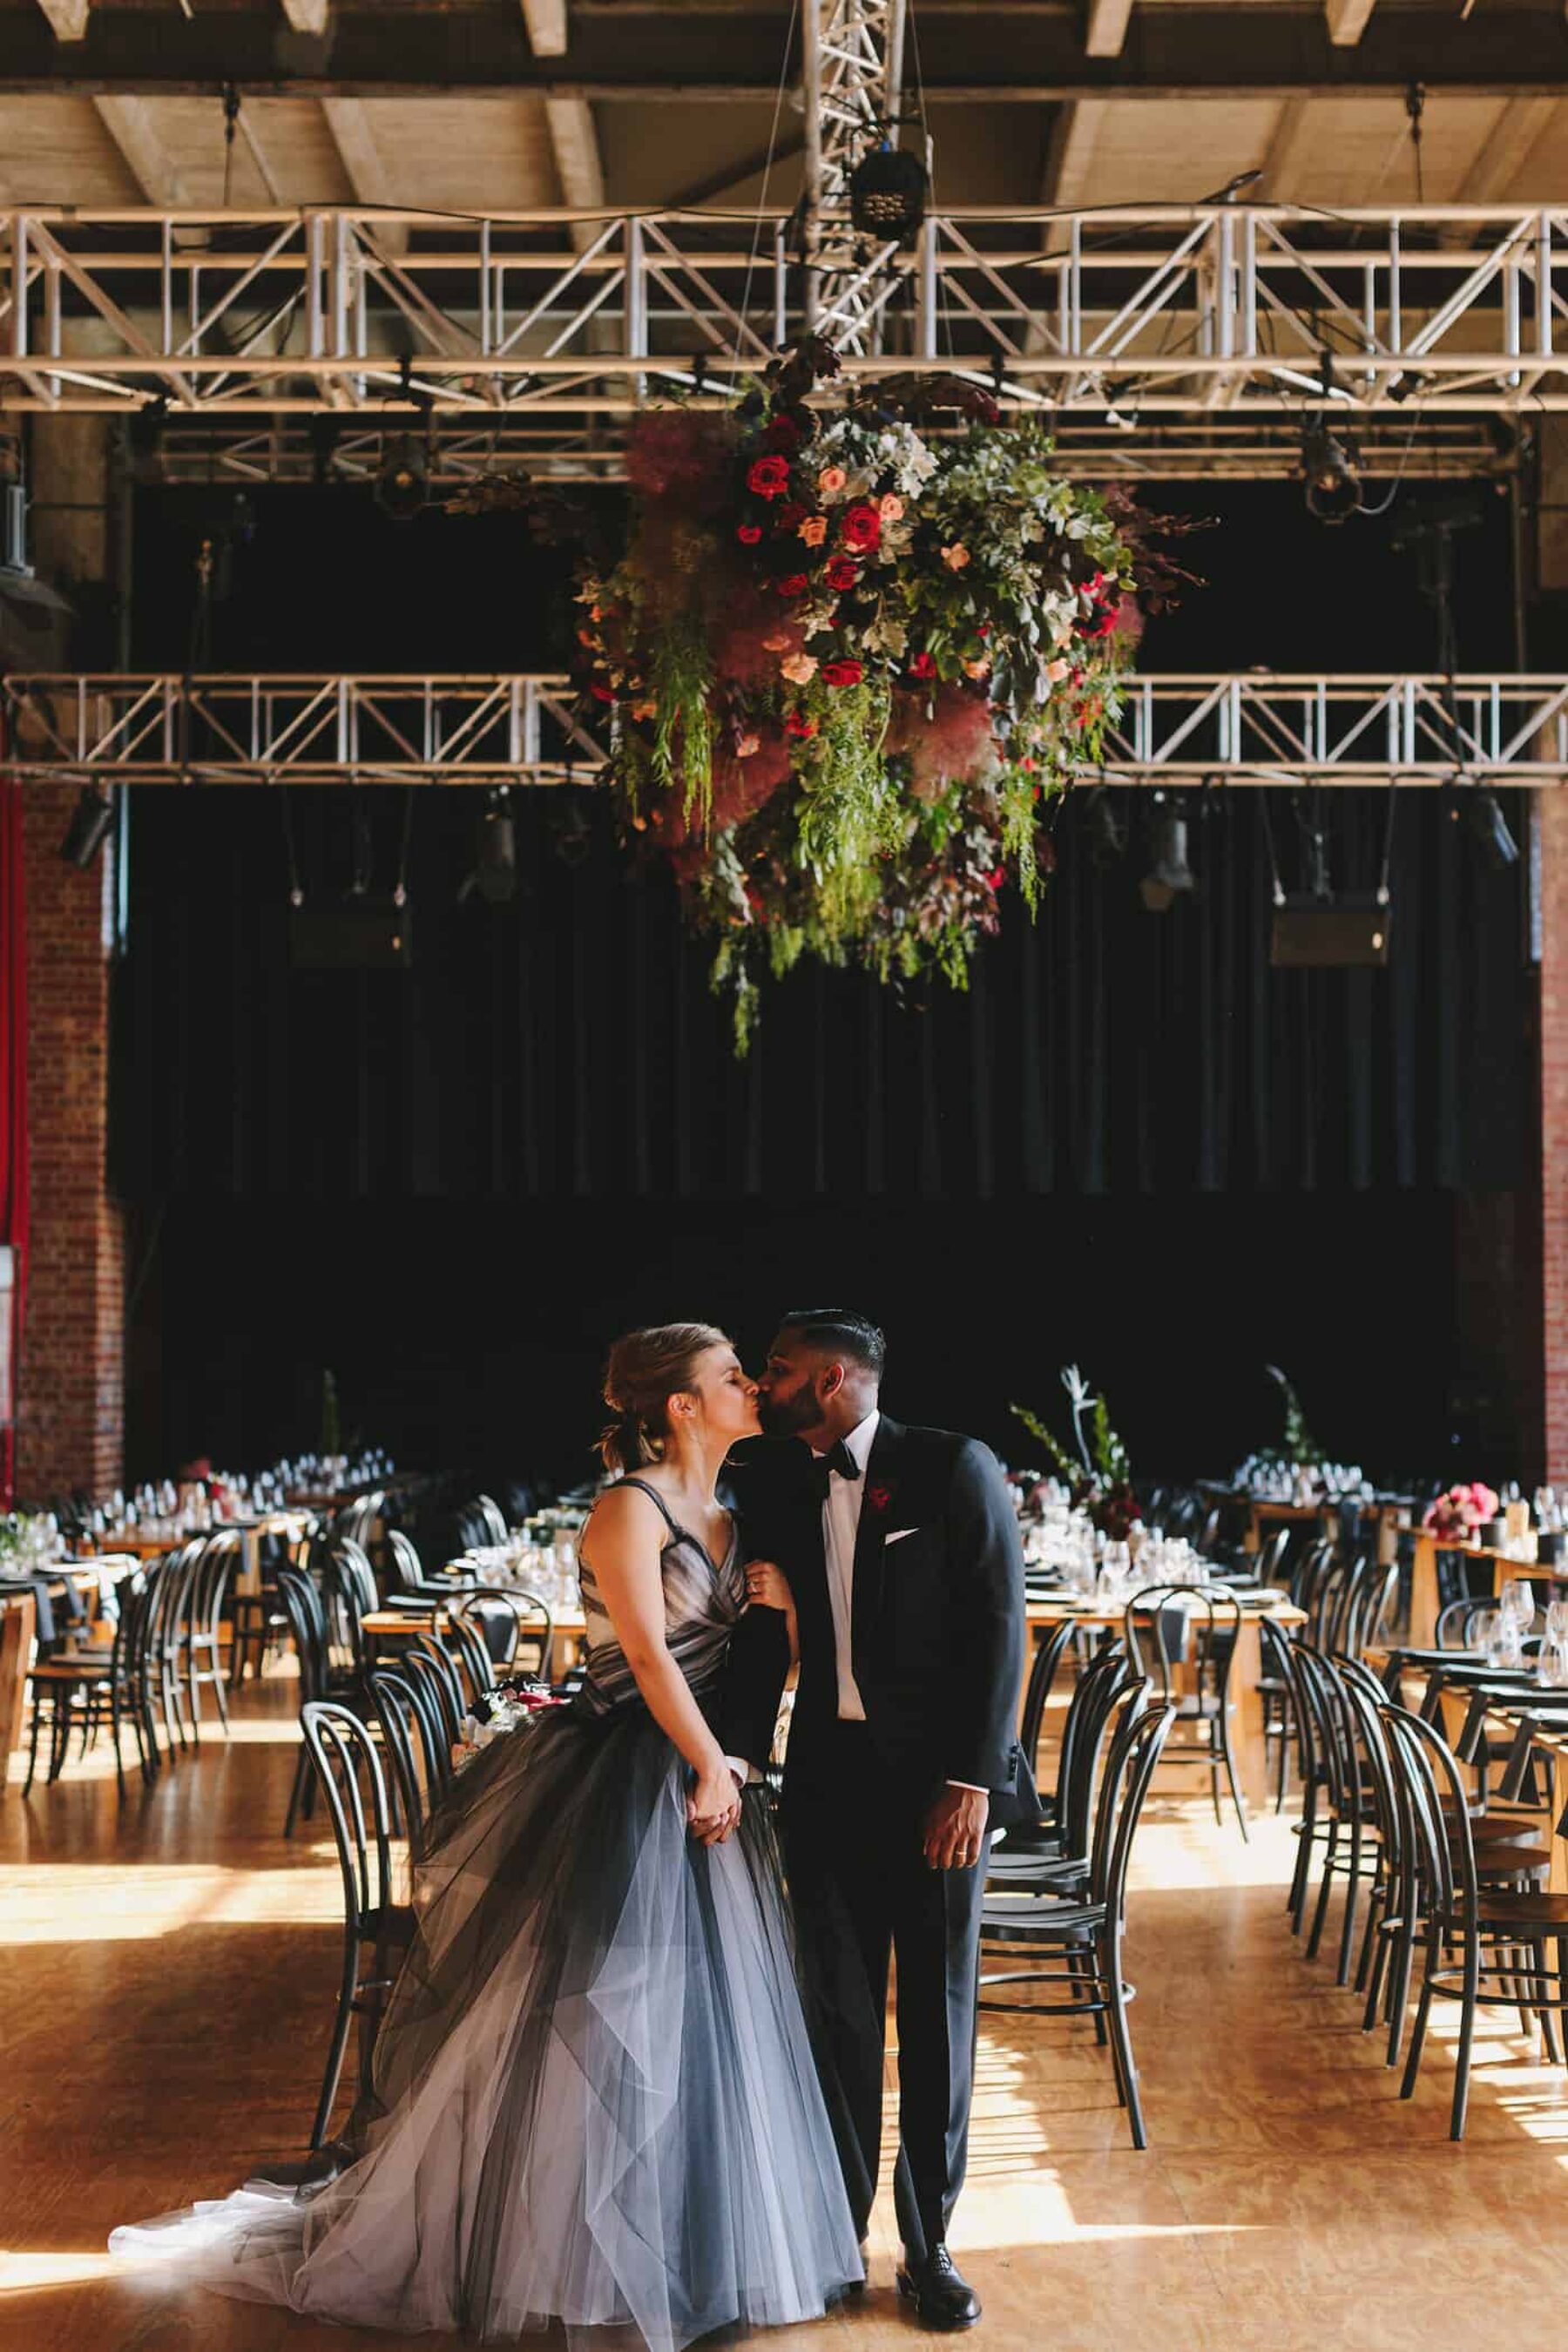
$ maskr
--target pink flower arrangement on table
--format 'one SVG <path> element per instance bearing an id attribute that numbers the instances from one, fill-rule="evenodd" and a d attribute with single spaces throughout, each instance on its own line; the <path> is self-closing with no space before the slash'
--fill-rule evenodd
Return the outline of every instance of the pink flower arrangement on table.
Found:
<path id="1" fill-rule="evenodd" d="M 1423 1517 L 1423 1528 L 1443 1537 L 1468 1537 L 1497 1517 L 1500 1507 L 1499 1495 L 1482 1481 L 1455 1484 L 1429 1505 Z"/>

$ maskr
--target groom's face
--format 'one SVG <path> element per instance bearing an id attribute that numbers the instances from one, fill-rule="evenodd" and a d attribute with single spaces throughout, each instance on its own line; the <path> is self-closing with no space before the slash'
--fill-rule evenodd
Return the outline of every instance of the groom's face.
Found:
<path id="1" fill-rule="evenodd" d="M 805 1437 L 821 1425 L 824 1408 L 818 1384 L 828 1370 L 820 1353 L 806 1347 L 799 1334 L 785 1329 L 773 1339 L 758 1385 L 757 1408 L 763 1432 L 770 1437 Z"/>

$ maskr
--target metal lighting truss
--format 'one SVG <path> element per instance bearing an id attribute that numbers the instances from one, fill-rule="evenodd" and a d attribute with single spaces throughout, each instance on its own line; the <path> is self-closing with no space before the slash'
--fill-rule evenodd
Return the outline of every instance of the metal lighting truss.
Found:
<path id="1" fill-rule="evenodd" d="M 584 725 L 563 676 L 205 674 L 13 675 L 0 683 L 13 776 L 111 783 L 544 784 L 594 781 L 607 747 L 604 714 Z M 1568 676 L 1268 674 L 1138 676 L 1130 682 L 1101 765 L 1085 769 L 1082 781 L 1147 786 L 1318 784 L 1561 783 L 1568 775 Z"/>
<path id="2" fill-rule="evenodd" d="M 803 242 L 805 257 L 804 324 L 847 352 L 864 356 L 881 350 L 888 301 L 900 278 L 894 264 L 899 248 L 858 236 L 850 217 L 850 179 L 854 167 L 900 108 L 906 0 L 805 0 L 801 17 L 805 145 Z"/>
<path id="3" fill-rule="evenodd" d="M 363 431 L 418 406 L 445 430 L 531 436 L 535 456 L 602 468 L 628 414 L 678 387 L 688 396 L 720 399 L 802 330 L 807 287 L 838 284 L 819 247 L 815 274 L 794 260 L 784 215 L 561 211 L 467 216 L 340 206 L 287 212 L 43 209 L 0 210 L 0 404 L 11 410 L 88 410 L 258 431 L 257 419 L 334 415 Z M 1279 440 L 1285 420 L 1319 413 L 1384 436 L 1568 407 L 1568 207 L 1456 205 L 1324 212 L 1222 204 L 1055 214 L 979 208 L 930 215 L 915 253 L 881 252 L 866 281 L 880 338 L 846 332 L 845 296 L 817 309 L 819 324 L 844 342 L 849 378 L 951 371 L 994 387 L 1004 408 L 1043 415 L 1066 436 L 1091 423 L 1126 444 L 1122 472 L 1152 425 Z"/>

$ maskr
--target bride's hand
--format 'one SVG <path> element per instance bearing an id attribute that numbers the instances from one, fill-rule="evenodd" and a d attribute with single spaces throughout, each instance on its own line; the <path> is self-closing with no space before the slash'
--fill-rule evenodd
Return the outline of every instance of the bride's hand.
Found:
<path id="1" fill-rule="evenodd" d="M 727 1841 L 741 1820 L 741 1793 L 728 1763 L 721 1760 L 697 1778 L 687 1798 L 687 1817 L 691 1832 L 702 1843 L 710 1846 Z"/>
<path id="2" fill-rule="evenodd" d="M 746 1570 L 749 1604 L 765 1606 L 793 1615 L 794 1602 L 791 1588 L 782 1570 L 772 1561 L 756 1560 L 748 1563 Z"/>

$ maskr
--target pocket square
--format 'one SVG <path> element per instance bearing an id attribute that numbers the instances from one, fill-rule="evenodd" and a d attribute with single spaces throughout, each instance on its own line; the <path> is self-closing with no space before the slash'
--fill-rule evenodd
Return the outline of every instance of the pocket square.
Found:
<path id="1" fill-rule="evenodd" d="M 900 1529 L 890 1531 L 884 1537 L 884 1549 L 921 1531 L 918 1528 L 906 1528 Z"/>

